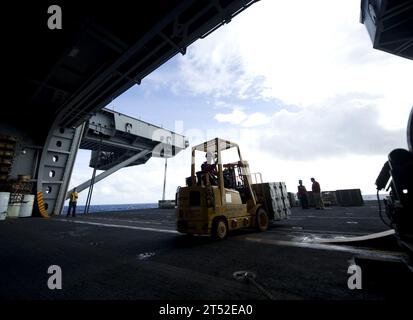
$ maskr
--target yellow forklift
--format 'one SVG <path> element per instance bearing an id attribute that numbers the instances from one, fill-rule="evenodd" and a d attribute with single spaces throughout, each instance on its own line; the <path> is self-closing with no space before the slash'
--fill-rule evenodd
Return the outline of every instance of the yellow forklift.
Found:
<path id="1" fill-rule="evenodd" d="M 269 216 L 264 193 L 259 187 L 263 183 L 253 185 L 248 163 L 242 159 L 239 147 L 236 143 L 216 138 L 192 147 L 191 176 L 186 179 L 186 187 L 178 187 L 176 198 L 177 207 L 176 208 L 177 228 L 180 233 L 189 234 L 198 234 L 211 235 L 219 240 L 227 237 L 229 231 L 243 228 L 254 227 L 261 232 L 268 229 L 270 219 L 273 214 Z M 236 147 L 240 161 L 223 164 L 222 159 L 222 152 Z M 201 167 L 202 171 L 196 171 L 195 156 L 197 152 L 205 153 L 207 158 Z"/>

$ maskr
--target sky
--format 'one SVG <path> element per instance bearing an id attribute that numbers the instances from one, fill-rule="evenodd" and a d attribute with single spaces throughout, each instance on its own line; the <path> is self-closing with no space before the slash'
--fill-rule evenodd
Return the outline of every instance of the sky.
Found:
<path id="1" fill-rule="evenodd" d="M 285 181 L 288 191 L 296 192 L 298 180 L 302 179 L 307 188 L 311 188 L 310 178 L 315 177 L 324 191 L 359 187 L 363 194 L 374 194 L 376 178 L 390 151 L 395 148 L 407 148 L 406 129 L 408 116 L 413 104 L 413 61 L 374 49 L 366 28 L 359 22 L 361 1 L 301 0 L 282 1 L 261 0 L 207 37 L 189 46 L 186 55 L 177 55 L 112 102 L 108 108 L 185 135 L 189 139 L 190 147 L 168 160 L 166 199 L 174 199 L 176 188 L 183 185 L 190 174 L 191 147 L 199 143 L 215 137 L 232 140 L 240 145 L 242 156 L 249 161 L 251 172 L 261 172 L 265 182 Z M 146 164 L 122 169 L 95 185 L 91 204 L 155 203 L 162 197 L 164 159 L 151 158 Z M 72 177 L 70 187 L 78 185 L 91 177 L 92 169 L 88 167 L 90 151 L 79 150 Z M 79 204 L 85 203 L 87 194 L 87 189 L 79 194 Z"/>

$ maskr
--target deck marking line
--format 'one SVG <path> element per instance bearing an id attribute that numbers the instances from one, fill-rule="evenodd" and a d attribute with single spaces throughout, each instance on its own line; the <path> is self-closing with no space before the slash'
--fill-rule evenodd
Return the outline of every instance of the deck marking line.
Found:
<path id="1" fill-rule="evenodd" d="M 298 216 L 298 215 L 294 217 L 290 217 L 289 220 L 297 220 L 305 218 L 313 218 L 330 220 L 333 219 L 349 219 L 349 217 L 347 216 L 315 216 L 311 215 L 307 216 Z M 365 217 L 353 216 L 352 215 L 351 219 L 360 220 L 376 220 L 380 218 L 375 217 L 363 216 Z"/>
<path id="2" fill-rule="evenodd" d="M 356 236 L 363 236 L 367 233 L 363 232 L 342 232 L 339 230 L 332 231 L 322 230 L 310 229 L 294 230 L 285 228 L 281 228 L 277 227 L 273 228 L 266 231 L 268 233 L 275 233 L 273 234 L 282 233 L 286 233 L 313 234 L 322 234 L 336 236 L 347 236 L 351 237 Z"/>
<path id="3" fill-rule="evenodd" d="M 121 228 L 138 230 L 149 231 L 168 233 L 179 234 L 179 232 L 175 230 L 167 229 L 163 229 L 151 228 L 141 227 L 126 225 L 109 224 L 103 223 L 84 221 L 76 221 L 65 219 L 57 219 L 54 221 L 62 221 L 81 224 L 86 224 L 98 226 L 108 227 Z"/>
<path id="4" fill-rule="evenodd" d="M 348 246 L 339 245 L 335 245 L 316 243 L 290 241 L 255 238 L 251 237 L 244 238 L 238 238 L 239 240 L 243 240 L 260 243 L 274 245 L 314 249 L 325 250 L 346 252 L 368 256 L 385 258 L 389 260 L 400 261 L 402 258 L 408 256 L 402 252 L 381 251 L 377 250 L 357 248 Z"/>
<path id="5" fill-rule="evenodd" d="M 335 243 L 342 242 L 352 242 L 370 240 L 376 239 L 396 234 L 394 229 L 390 229 L 385 231 L 381 232 L 364 235 L 360 236 L 350 237 L 345 237 L 338 239 L 315 239 L 315 242 L 320 243 L 330 243 L 337 242 Z"/>
<path id="6" fill-rule="evenodd" d="M 144 221 L 134 220 L 128 220 L 109 218 L 91 217 L 82 217 L 82 219 L 88 219 L 104 221 L 115 221 L 133 223 L 152 224 L 164 224 L 158 221 L 160 220 L 148 220 Z M 87 221 L 89 220 L 84 220 Z"/>

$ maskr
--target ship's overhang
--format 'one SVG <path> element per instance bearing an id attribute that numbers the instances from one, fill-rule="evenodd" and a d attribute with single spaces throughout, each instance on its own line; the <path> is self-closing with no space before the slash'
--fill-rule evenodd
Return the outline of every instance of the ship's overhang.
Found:
<path id="1" fill-rule="evenodd" d="M 83 1 L 57 1 L 51 4 L 60 6 L 62 13 L 62 29 L 49 29 L 48 24 L 50 2 L 33 1 L 22 4 L 18 2 L 8 2 L 2 5 L 2 12 L 10 14 L 10 19 L 2 19 L 3 77 L 7 82 L 7 90 L 4 90 L 3 100 L 11 104 L 0 108 L 1 122 L 20 128 L 31 129 L 29 133 L 42 143 L 52 123 L 62 127 L 76 127 L 133 85 L 139 84 L 151 72 L 178 53 L 185 54 L 187 46 L 229 21 L 255 1 L 251 0 L 186 0 L 108 1 L 93 2 Z"/>
<path id="2" fill-rule="evenodd" d="M 372 41 L 374 48 L 409 59 L 413 59 L 413 0 L 361 0 L 361 11 L 360 22 L 365 25 Z"/>

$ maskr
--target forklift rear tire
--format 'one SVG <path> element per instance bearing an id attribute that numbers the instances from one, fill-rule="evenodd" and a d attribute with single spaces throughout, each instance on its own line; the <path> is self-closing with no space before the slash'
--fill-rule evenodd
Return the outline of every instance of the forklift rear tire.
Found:
<path id="1" fill-rule="evenodd" d="M 256 219 L 256 227 L 258 231 L 263 232 L 267 230 L 269 225 L 269 220 L 267 212 L 263 208 L 259 208 L 257 212 Z"/>
<path id="2" fill-rule="evenodd" d="M 228 226 L 226 220 L 222 218 L 215 220 L 213 224 L 212 233 L 213 238 L 217 239 L 218 240 L 222 240 L 226 238 L 228 234 Z"/>

